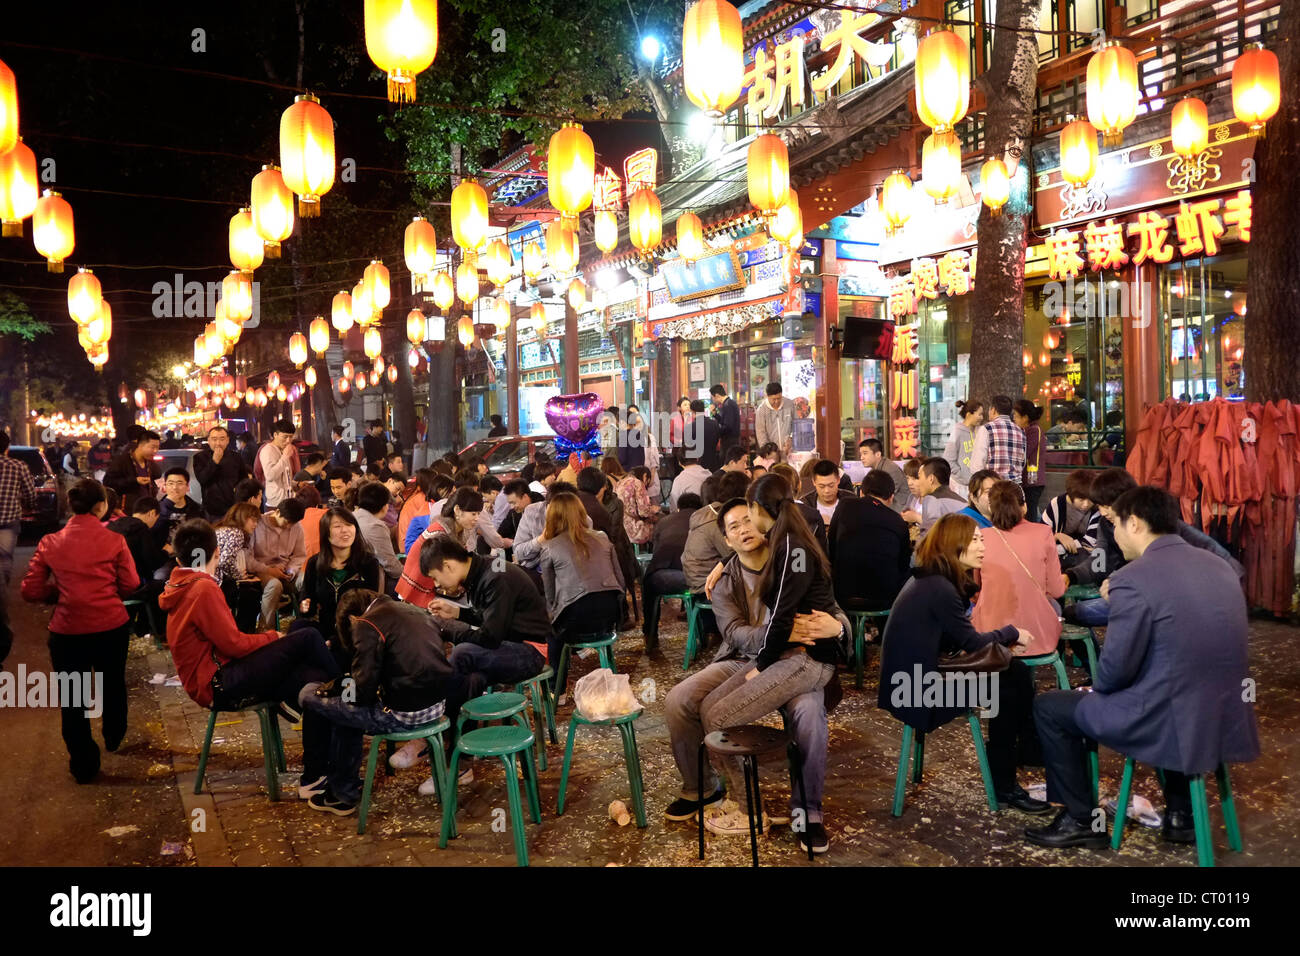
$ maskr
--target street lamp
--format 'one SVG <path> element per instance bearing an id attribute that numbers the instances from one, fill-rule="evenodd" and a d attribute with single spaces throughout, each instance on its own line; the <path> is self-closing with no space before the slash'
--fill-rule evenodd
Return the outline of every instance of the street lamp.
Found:
<path id="1" fill-rule="evenodd" d="M 662 51 L 661 43 L 655 35 L 648 34 L 642 37 L 640 45 L 641 55 L 652 63 L 657 61 Z"/>

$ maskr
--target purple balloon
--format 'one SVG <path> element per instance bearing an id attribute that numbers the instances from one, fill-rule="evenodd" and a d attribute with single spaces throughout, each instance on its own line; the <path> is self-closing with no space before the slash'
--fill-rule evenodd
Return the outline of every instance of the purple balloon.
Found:
<path id="1" fill-rule="evenodd" d="M 604 409 L 603 402 L 599 396 L 592 392 L 572 395 L 557 395 L 548 400 L 545 409 L 546 419 L 556 434 L 575 444 L 581 444 L 589 440 L 595 430 L 597 418 Z"/>

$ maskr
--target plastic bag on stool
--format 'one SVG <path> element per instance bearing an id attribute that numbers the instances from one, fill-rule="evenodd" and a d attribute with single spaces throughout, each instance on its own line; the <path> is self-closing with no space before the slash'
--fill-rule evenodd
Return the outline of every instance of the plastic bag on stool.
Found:
<path id="1" fill-rule="evenodd" d="M 631 691 L 628 675 L 617 674 L 607 668 L 600 668 L 579 679 L 574 688 L 575 706 L 582 715 L 591 720 L 604 720 L 626 715 L 642 708 Z"/>

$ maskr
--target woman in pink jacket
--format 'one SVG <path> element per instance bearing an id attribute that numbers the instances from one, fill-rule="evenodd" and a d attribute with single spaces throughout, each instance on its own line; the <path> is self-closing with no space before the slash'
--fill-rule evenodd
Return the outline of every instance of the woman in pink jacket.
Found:
<path id="1" fill-rule="evenodd" d="M 985 532 L 986 553 L 981 575 L 981 588 L 972 617 L 972 623 L 978 630 L 990 630 L 1011 624 L 1032 633 L 1034 640 L 1029 646 L 1016 650 L 1019 654 L 1032 656 L 1049 653 L 1056 649 L 1061 631 L 1058 600 L 1063 596 L 1065 587 L 1052 532 L 1046 525 L 1026 520 L 1026 506 L 1022 488 L 1014 482 L 1000 481 L 993 485 L 988 494 L 992 527 Z"/>

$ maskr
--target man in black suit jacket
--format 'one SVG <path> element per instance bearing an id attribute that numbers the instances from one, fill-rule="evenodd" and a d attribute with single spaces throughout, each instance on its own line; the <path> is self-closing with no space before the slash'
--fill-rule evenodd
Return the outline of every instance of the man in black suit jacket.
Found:
<path id="1" fill-rule="evenodd" d="M 827 532 L 836 602 L 846 610 L 885 610 L 891 606 L 908 575 L 912 551 L 907 524 L 890 506 L 894 491 L 893 482 L 885 472 L 874 470 L 863 478 L 863 497 L 839 501 Z"/>
<path id="2" fill-rule="evenodd" d="M 685 426 L 683 438 L 682 465 L 695 461 L 708 471 L 713 472 L 721 468 L 722 462 L 721 434 L 719 424 L 711 417 L 705 414 L 705 403 L 697 398 L 691 402 L 691 410 L 694 416 L 691 422 Z"/>
<path id="3" fill-rule="evenodd" d="M 725 385 L 715 383 L 710 390 L 713 407 L 713 416 L 719 424 L 721 448 L 726 449 L 740 442 L 740 415 L 737 403 L 727 395 Z"/>

